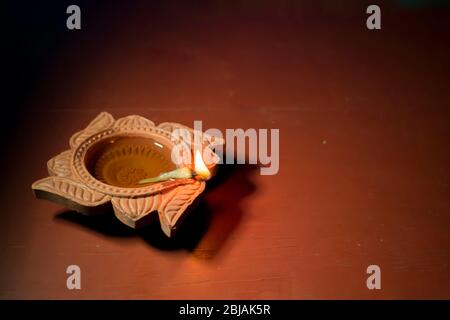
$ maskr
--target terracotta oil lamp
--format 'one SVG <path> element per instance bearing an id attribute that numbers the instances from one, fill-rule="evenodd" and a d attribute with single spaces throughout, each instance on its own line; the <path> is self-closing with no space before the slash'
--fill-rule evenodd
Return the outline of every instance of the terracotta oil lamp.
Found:
<path id="1" fill-rule="evenodd" d="M 193 145 L 176 156 L 181 158 L 174 162 L 172 156 L 173 148 L 182 141 L 172 133 L 175 129 L 181 129 L 190 134 L 193 142 L 194 130 L 180 124 L 168 122 L 156 125 L 151 121 L 135 114 L 115 120 L 109 113 L 103 112 L 96 117 L 86 128 L 74 134 L 69 140 L 70 148 L 49 160 L 47 164 L 49 176 L 33 183 L 32 188 L 36 197 L 46 199 L 60 204 L 72 210 L 88 215 L 107 213 L 111 210 L 111 204 L 115 214 L 120 221 L 133 228 L 140 228 L 148 223 L 150 215 L 158 213 L 162 230 L 168 237 L 172 236 L 179 220 L 188 207 L 205 190 L 205 182 L 214 172 L 215 164 L 205 164 L 202 155 L 209 152 L 212 158 L 217 157 L 213 150 L 214 146 L 223 144 L 223 140 L 203 134 L 202 146 Z M 170 176 L 154 183 L 140 184 L 165 172 L 185 172 L 190 169 L 193 174 L 174 178 Z M 203 150 L 201 154 L 198 150 Z"/>

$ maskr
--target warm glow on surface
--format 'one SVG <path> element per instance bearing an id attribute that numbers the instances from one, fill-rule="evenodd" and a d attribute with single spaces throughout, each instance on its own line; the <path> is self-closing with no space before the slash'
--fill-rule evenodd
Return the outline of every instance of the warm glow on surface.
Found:
<path id="1" fill-rule="evenodd" d="M 194 165 L 195 167 L 195 171 L 198 176 L 203 179 L 207 179 L 209 178 L 211 174 L 204 161 L 203 160 L 201 153 L 199 150 L 196 150 L 195 154 Z"/>

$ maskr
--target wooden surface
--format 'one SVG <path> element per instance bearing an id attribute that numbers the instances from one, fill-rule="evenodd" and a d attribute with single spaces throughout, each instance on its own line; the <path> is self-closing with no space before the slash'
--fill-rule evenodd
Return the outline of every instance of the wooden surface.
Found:
<path id="1" fill-rule="evenodd" d="M 193 9 L 178 4 L 154 5 L 102 4 L 84 11 L 82 31 L 65 31 L 65 19 L 54 19 L 43 28 L 23 29 L 15 41 L 23 67 L 16 79 L 33 79 L 33 86 L 15 87 L 17 113 L 2 142 L 0 298 L 212 299 L 223 298 L 267 299 L 352 298 L 450 298 L 450 155 L 449 148 L 450 124 L 448 11 L 390 9 L 383 13 L 383 29 L 372 33 L 365 28 L 365 7 L 354 0 L 345 7 L 319 2 L 285 7 L 264 1 L 262 5 L 226 5 L 219 1 Z M 49 202 L 33 199 L 30 183 L 47 175 L 46 160 L 67 148 L 68 138 L 103 110 L 118 117 L 137 113 L 158 122 L 173 121 L 192 126 L 194 120 L 203 120 L 204 128 L 280 128 L 280 172 L 274 176 L 261 176 L 258 169 L 250 166 L 226 166 L 208 187 L 203 201 L 189 216 L 176 242 L 166 240 L 157 226 L 137 233 L 116 221 L 113 215 L 96 219 L 86 218 Z M 366 286 L 366 268 L 373 263 L 382 267 L 382 290 L 369 291 Z M 67 290 L 65 269 L 73 263 L 82 267 L 82 290 Z M 29 69 L 34 60 L 42 62 L 42 67 Z"/>

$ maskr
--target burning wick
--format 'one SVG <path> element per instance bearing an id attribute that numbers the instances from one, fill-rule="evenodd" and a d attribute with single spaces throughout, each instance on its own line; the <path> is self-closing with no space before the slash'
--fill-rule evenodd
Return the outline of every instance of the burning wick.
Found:
<path id="1" fill-rule="evenodd" d="M 203 160 L 201 154 L 198 149 L 195 154 L 194 165 L 195 171 L 191 170 L 189 167 L 185 167 L 177 169 L 167 172 L 163 173 L 156 177 L 143 179 L 137 182 L 140 184 L 143 184 L 159 182 L 174 179 L 184 179 L 195 178 L 199 180 L 207 180 L 211 174 L 209 170 Z"/>
<path id="2" fill-rule="evenodd" d="M 195 175 L 199 177 L 200 179 L 207 180 L 211 175 L 210 171 L 209 170 L 204 162 L 201 154 L 199 150 L 196 150 L 194 162 L 195 171 Z"/>

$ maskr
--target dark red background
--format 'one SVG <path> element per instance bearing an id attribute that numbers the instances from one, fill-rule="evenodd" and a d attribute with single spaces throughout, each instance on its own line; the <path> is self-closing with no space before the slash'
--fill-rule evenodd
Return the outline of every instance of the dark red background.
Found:
<path id="1" fill-rule="evenodd" d="M 237 299 L 450 298 L 450 182 L 449 9 L 443 6 L 408 5 L 409 1 L 382 3 L 382 30 L 370 31 L 365 27 L 367 1 L 279 1 L 197 2 L 195 6 L 176 2 L 119 2 L 103 1 L 92 4 L 81 2 L 82 31 L 70 31 L 65 28 L 67 3 L 8 4 L 7 89 L 2 120 L 0 298 L 42 298 Z M 205 201 L 187 220 L 179 238 L 168 242 L 155 226 L 136 233 L 111 218 L 87 219 L 49 202 L 33 199 L 30 183 L 46 175 L 46 160 L 68 148 L 68 138 L 103 110 L 118 117 L 137 113 L 158 122 L 173 121 L 192 126 L 194 120 L 203 120 L 204 128 L 280 128 L 280 172 L 274 176 L 260 176 L 258 170 L 247 166 L 226 168 L 205 194 Z M 66 266 L 77 263 L 82 269 L 82 291 L 66 290 Z M 382 269 L 382 290 L 372 292 L 366 288 L 366 268 L 375 263 Z"/>

